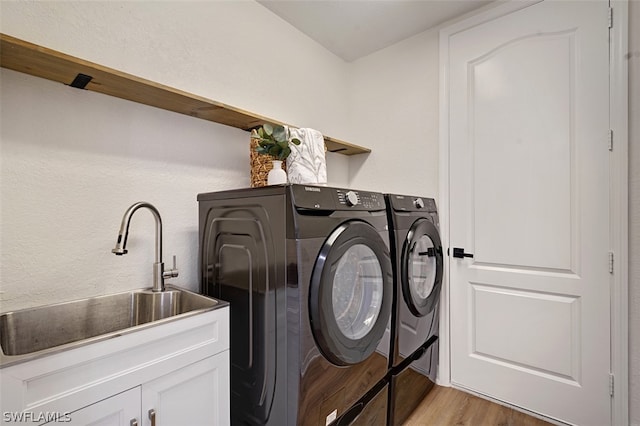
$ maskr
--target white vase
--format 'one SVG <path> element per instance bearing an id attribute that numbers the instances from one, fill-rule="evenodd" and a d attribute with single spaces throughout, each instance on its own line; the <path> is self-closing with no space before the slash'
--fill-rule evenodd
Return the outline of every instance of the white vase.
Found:
<path id="1" fill-rule="evenodd" d="M 273 169 L 268 172 L 267 179 L 267 185 L 274 185 L 283 184 L 287 183 L 287 174 L 282 168 L 282 161 L 278 160 L 272 160 Z"/>

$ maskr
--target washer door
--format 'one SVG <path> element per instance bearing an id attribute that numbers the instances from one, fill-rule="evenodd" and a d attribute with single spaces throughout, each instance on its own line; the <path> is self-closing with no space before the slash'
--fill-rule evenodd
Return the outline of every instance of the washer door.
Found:
<path id="1" fill-rule="evenodd" d="M 401 273 L 402 291 L 405 302 L 412 314 L 421 317 L 426 315 L 433 311 L 439 298 L 442 281 L 443 261 L 441 241 L 438 230 L 432 222 L 425 218 L 421 218 L 414 222 L 408 234 L 404 244 L 401 259 Z"/>
<path id="2" fill-rule="evenodd" d="M 387 246 L 376 230 L 370 225 L 361 221 L 350 221 L 342 224 L 335 230 L 324 243 L 316 260 L 311 278 L 309 298 L 310 323 L 316 342 L 324 356 L 335 365 L 352 365 L 367 359 L 375 350 L 384 334 L 389 320 L 393 286 L 390 256 Z"/>

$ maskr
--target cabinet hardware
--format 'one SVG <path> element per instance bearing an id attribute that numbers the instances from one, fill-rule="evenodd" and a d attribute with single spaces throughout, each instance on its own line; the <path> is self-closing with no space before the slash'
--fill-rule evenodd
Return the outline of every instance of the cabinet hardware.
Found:
<path id="1" fill-rule="evenodd" d="M 150 409 L 148 412 L 149 419 L 151 422 L 151 426 L 155 426 L 156 424 L 156 413 L 154 409 Z"/>

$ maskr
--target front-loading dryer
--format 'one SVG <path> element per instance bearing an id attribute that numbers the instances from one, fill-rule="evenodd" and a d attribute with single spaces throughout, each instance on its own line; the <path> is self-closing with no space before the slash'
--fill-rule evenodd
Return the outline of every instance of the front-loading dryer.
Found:
<path id="1" fill-rule="evenodd" d="M 390 364 L 389 425 L 401 425 L 421 402 L 434 385 L 438 367 L 439 303 L 443 270 L 443 252 L 438 228 L 439 224 L 436 206 L 434 199 L 406 195 L 386 194 L 385 198 L 387 205 L 392 259 L 393 259 L 395 293 L 392 314 Z"/>
<path id="2" fill-rule="evenodd" d="M 233 424 L 270 425 L 304 425 L 353 424 L 386 420 L 388 397 L 387 375 L 389 360 L 381 348 L 391 346 L 385 330 L 390 322 L 393 296 L 393 271 L 389 248 L 385 200 L 382 194 L 338 188 L 301 185 L 283 185 L 261 188 L 226 191 L 199 195 L 201 284 L 203 293 L 231 302 L 231 418 Z"/>

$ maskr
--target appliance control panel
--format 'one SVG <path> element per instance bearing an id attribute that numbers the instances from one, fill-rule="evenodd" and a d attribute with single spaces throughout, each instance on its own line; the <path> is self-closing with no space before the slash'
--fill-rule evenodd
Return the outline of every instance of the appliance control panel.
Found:
<path id="1" fill-rule="evenodd" d="M 385 208 L 384 199 L 382 194 L 373 192 L 359 191 L 335 188 L 337 200 L 340 205 L 352 208 L 361 207 L 359 210 L 380 210 Z"/>
<path id="2" fill-rule="evenodd" d="M 291 189 L 295 206 L 299 208 L 318 210 L 342 210 L 365 211 L 376 211 L 385 209 L 385 205 L 384 196 L 380 193 L 339 188 L 325 187 L 305 185 L 291 185 Z"/>
<path id="3" fill-rule="evenodd" d="M 392 206 L 395 211 L 420 212 L 437 212 L 435 201 L 434 199 L 430 198 L 414 196 L 398 195 L 389 195 L 388 197 Z"/>

